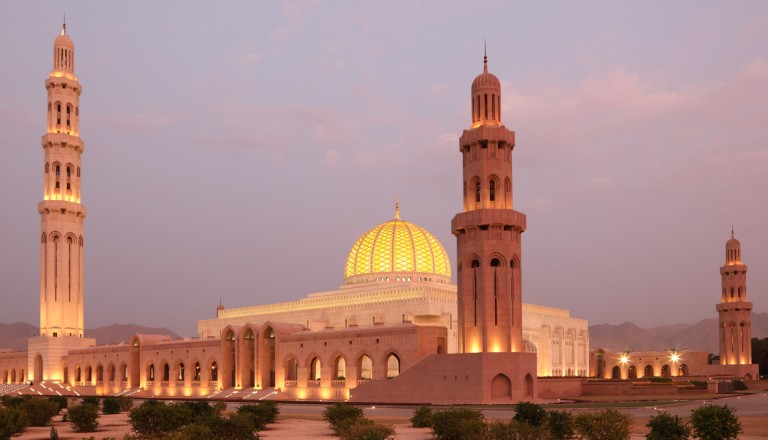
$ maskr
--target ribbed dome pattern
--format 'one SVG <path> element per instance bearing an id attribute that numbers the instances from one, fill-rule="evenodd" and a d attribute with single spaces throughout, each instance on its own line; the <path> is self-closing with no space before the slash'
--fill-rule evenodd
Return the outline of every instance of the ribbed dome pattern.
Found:
<path id="1" fill-rule="evenodd" d="M 348 256 L 345 267 L 345 280 L 351 277 L 368 274 L 404 272 L 409 273 L 422 273 L 439 275 L 447 277 L 451 276 L 450 260 L 444 248 L 436 238 L 424 229 L 412 223 L 396 218 L 373 228 L 361 236 L 353 246 Z"/>

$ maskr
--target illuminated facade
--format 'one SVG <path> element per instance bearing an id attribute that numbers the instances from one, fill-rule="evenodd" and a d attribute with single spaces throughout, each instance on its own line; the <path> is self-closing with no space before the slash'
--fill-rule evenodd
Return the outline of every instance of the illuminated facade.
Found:
<path id="1" fill-rule="evenodd" d="M 750 318 L 752 303 L 747 301 L 746 290 L 746 278 L 747 266 L 741 261 L 741 245 L 732 232 L 731 238 L 726 242 L 725 264 L 720 268 L 722 294 L 721 303 L 716 306 L 719 316 L 719 332 L 720 362 L 710 365 L 708 353 L 689 350 L 672 351 L 674 350 L 641 352 L 634 351 L 620 352 L 599 348 L 590 354 L 590 370 L 598 377 L 618 379 L 634 379 L 646 377 L 705 376 L 727 376 L 754 379 L 758 378 L 759 366 L 751 363 L 751 333 Z"/>
<path id="2" fill-rule="evenodd" d="M 464 210 L 452 223 L 459 242 L 459 277 L 475 272 L 480 279 L 474 292 L 460 277 L 461 296 L 452 282 L 450 260 L 443 246 L 426 230 L 401 218 L 397 203 L 394 218 L 367 231 L 353 245 L 344 266 L 344 282 L 337 290 L 311 293 L 296 301 L 226 309 L 219 304 L 215 318 L 198 321 L 199 337 L 172 341 L 167 336 L 135 334 L 128 343 L 96 346 L 94 340 L 83 338 L 83 222 L 85 215 L 80 192 L 80 159 L 84 146 L 79 137 L 79 97 L 81 88 L 74 72 L 74 47 L 64 28 L 54 42 L 54 70 L 46 82 L 48 93 L 48 129 L 42 140 L 45 154 L 44 197 L 39 206 L 41 218 L 41 336 L 29 340 L 28 352 L 0 352 L 0 383 L 20 383 L 26 380 L 61 382 L 83 394 L 112 394 L 128 392 L 137 396 L 212 396 L 257 399 L 268 397 L 350 400 L 381 396 L 382 401 L 495 402 L 535 398 L 536 375 L 588 376 L 588 321 L 570 317 L 567 310 L 522 303 L 520 275 L 520 234 L 525 228 L 525 216 L 512 210 L 511 161 L 514 133 L 501 126 L 500 83 L 486 69 L 472 85 L 472 125 L 459 140 L 465 164 L 464 181 L 478 190 L 479 200 L 465 194 Z M 464 260 L 474 255 L 483 268 L 467 266 Z"/>
<path id="3" fill-rule="evenodd" d="M 476 77 L 471 88 L 472 127 L 464 131 L 459 141 L 463 164 L 463 211 L 452 219 L 452 230 L 457 239 L 459 353 L 495 352 L 522 352 L 522 302 L 520 269 L 521 261 L 521 236 L 526 224 L 525 215 L 513 210 L 512 171 L 512 152 L 515 146 L 515 133 L 504 126 L 501 120 L 501 86 L 497 77 L 488 72 L 487 57 L 484 58 L 484 72 Z"/>
<path id="4" fill-rule="evenodd" d="M 747 265 L 742 262 L 740 242 L 734 237 L 733 230 L 731 237 L 726 243 L 726 254 L 725 263 L 720 269 L 722 284 L 722 294 L 721 303 L 716 306 L 719 316 L 719 332 L 720 364 L 725 365 L 751 364 L 751 328 L 750 319 L 752 307 L 752 303 L 747 301 L 747 289 L 746 285 Z"/>
<path id="5" fill-rule="evenodd" d="M 44 178 L 43 201 L 38 204 L 41 223 L 40 258 L 40 336 L 29 340 L 29 359 L 28 364 L 29 380 L 61 380 L 61 360 L 72 349 L 93 345 L 96 341 L 84 339 L 83 228 L 86 210 L 81 203 L 81 156 L 85 146 L 79 135 L 79 99 L 82 89 L 74 70 L 74 44 L 67 34 L 65 23 L 54 42 L 53 70 L 45 82 L 47 93 L 47 129 L 41 140 L 44 153 Z"/>

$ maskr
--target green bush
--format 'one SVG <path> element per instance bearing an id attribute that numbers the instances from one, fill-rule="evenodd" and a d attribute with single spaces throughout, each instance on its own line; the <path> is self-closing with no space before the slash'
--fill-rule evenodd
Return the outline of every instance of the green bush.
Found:
<path id="1" fill-rule="evenodd" d="M 331 429 L 336 436 L 340 435 L 342 430 L 356 420 L 363 418 L 363 411 L 361 408 L 345 403 L 337 403 L 326 407 L 322 414 L 324 420 L 329 423 Z"/>
<path id="2" fill-rule="evenodd" d="M 492 421 L 487 424 L 485 436 L 485 440 L 550 440 L 550 433 L 545 425 L 537 426 L 533 426 L 527 423 L 513 420 L 507 422 L 503 421 Z"/>
<path id="3" fill-rule="evenodd" d="M 574 417 L 574 429 L 579 438 L 586 440 L 629 440 L 631 435 L 630 428 L 632 420 L 631 416 L 614 409 L 609 409 L 598 412 L 592 412 L 580 413 Z"/>
<path id="4" fill-rule="evenodd" d="M 542 426 L 546 421 L 547 413 L 543 406 L 535 403 L 523 401 L 516 404 L 515 407 L 515 413 L 513 420 L 523 423 L 526 423 L 535 427 Z"/>
<path id="5" fill-rule="evenodd" d="M 437 440 L 466 440 L 482 438 L 486 430 L 486 426 L 483 414 L 480 411 L 462 408 L 456 408 L 434 412 L 432 416 L 432 425 L 431 427 L 433 435 Z"/>
<path id="6" fill-rule="evenodd" d="M 705 381 L 698 381 L 694 380 L 689 382 L 694 386 L 695 389 L 707 389 L 707 382 Z"/>
<path id="7" fill-rule="evenodd" d="M 94 432 L 98 427 L 99 410 L 98 406 L 92 403 L 82 403 L 82 404 L 71 406 L 68 410 L 69 421 L 72 427 L 75 432 Z"/>
<path id="8" fill-rule="evenodd" d="M 414 411 L 413 415 L 410 419 L 411 425 L 417 428 L 422 428 L 431 427 L 431 421 L 433 413 L 432 409 L 428 406 L 421 406 Z"/>
<path id="9" fill-rule="evenodd" d="M 17 407 L 26 413 L 30 426 L 40 427 L 49 425 L 52 418 L 60 412 L 59 404 L 46 398 L 34 397 L 30 397 L 23 399 L 23 402 Z"/>
<path id="10" fill-rule="evenodd" d="M 95 405 L 99 407 L 101 403 L 101 399 L 99 397 L 93 396 L 86 396 L 82 398 L 82 403 L 86 403 L 90 404 Z"/>
<path id="11" fill-rule="evenodd" d="M 206 421 L 201 421 L 195 424 L 206 426 L 210 429 L 212 436 L 206 438 L 212 440 L 258 440 L 256 433 L 257 428 L 253 423 L 251 416 L 245 413 L 229 413 L 226 418 L 217 416 L 212 417 Z M 189 440 L 199 440 L 194 437 Z"/>
<path id="12" fill-rule="evenodd" d="M 59 440 L 59 436 L 58 432 L 55 427 L 52 426 L 50 430 L 50 440 Z"/>
<path id="13" fill-rule="evenodd" d="M 166 404 L 162 402 L 154 400 L 147 400 L 141 405 L 132 409 L 129 413 L 129 421 L 134 432 L 141 437 L 152 438 L 157 438 L 163 435 L 177 430 L 184 426 L 191 424 L 194 420 L 193 410 L 187 405 L 180 403 Z"/>
<path id="14" fill-rule="evenodd" d="M 2 395 L 0 398 L 0 402 L 4 407 L 8 408 L 12 408 L 20 406 L 23 401 L 27 398 L 31 398 L 33 396 L 27 396 L 19 397 L 7 395 Z"/>
<path id="15" fill-rule="evenodd" d="M 735 391 L 744 391 L 748 389 L 746 385 L 743 381 L 739 379 L 734 379 L 736 380 L 732 380 L 732 383 Z"/>
<path id="16" fill-rule="evenodd" d="M 677 415 L 673 416 L 666 412 L 662 412 L 655 416 L 651 416 L 648 422 L 645 426 L 650 428 L 650 432 L 646 435 L 646 440 L 686 440 L 690 437 L 691 428 Z"/>
<path id="17" fill-rule="evenodd" d="M 120 404 L 117 397 L 109 396 L 103 398 L 102 403 L 102 410 L 103 414 L 117 414 L 121 412 Z"/>
<path id="18" fill-rule="evenodd" d="M 648 377 L 647 380 L 652 383 L 672 383 L 672 378 L 666 377 Z"/>
<path id="19" fill-rule="evenodd" d="M 214 416 L 216 412 L 212 406 L 206 401 L 185 401 L 180 404 L 191 410 L 192 420 L 197 421 L 202 421 L 207 420 Z"/>
<path id="20" fill-rule="evenodd" d="M 548 411 L 547 421 L 547 425 L 549 429 L 551 438 L 554 440 L 563 440 L 572 438 L 574 435 L 573 418 L 570 412 L 554 410 L 552 411 Z"/>
<path id="21" fill-rule="evenodd" d="M 255 427 L 258 431 L 264 429 L 267 425 L 275 422 L 279 414 L 279 405 L 275 402 L 264 401 L 266 402 L 260 402 L 256 404 L 248 404 L 240 406 L 237 410 L 237 414 L 245 414 L 252 418 Z"/>
<path id="22" fill-rule="evenodd" d="M 62 409 L 66 409 L 68 406 L 68 398 L 64 396 L 57 395 L 55 396 L 50 396 L 49 395 L 48 400 L 55 402 L 58 405 L 60 410 Z"/>
<path id="23" fill-rule="evenodd" d="M 385 440 L 394 438 L 396 431 L 392 425 L 377 423 L 367 418 L 361 417 L 352 421 L 347 425 L 343 429 L 340 436 L 341 440 Z"/>
<path id="24" fill-rule="evenodd" d="M 26 413 L 18 408 L 10 407 L 3 408 L 0 408 L 0 440 L 8 440 L 24 431 L 29 425 L 27 415 Z"/>
<path id="25" fill-rule="evenodd" d="M 722 406 L 709 404 L 705 404 L 691 411 L 691 424 L 693 428 L 694 437 L 704 440 L 726 440 L 737 439 L 742 430 L 741 425 L 735 414 L 735 410 L 727 405 Z"/>

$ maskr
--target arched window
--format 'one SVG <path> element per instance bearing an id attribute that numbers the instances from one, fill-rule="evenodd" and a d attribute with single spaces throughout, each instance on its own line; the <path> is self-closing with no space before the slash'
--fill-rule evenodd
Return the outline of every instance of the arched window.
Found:
<path id="1" fill-rule="evenodd" d="M 99 382 L 103 382 L 103 367 L 102 365 L 98 365 L 97 367 L 96 374 L 96 379 L 97 383 Z"/>
<path id="2" fill-rule="evenodd" d="M 372 379 L 372 361 L 370 357 L 366 355 L 362 355 L 358 363 L 359 379 L 366 380 Z"/>
<path id="3" fill-rule="evenodd" d="M 654 375 L 653 367 L 649 364 L 650 365 L 646 365 L 644 369 L 644 377 L 653 377 Z"/>
<path id="4" fill-rule="evenodd" d="M 314 357 L 311 362 L 310 367 L 310 375 L 309 380 L 321 380 L 321 362 L 318 357 Z"/>
<path id="5" fill-rule="evenodd" d="M 297 381 L 297 375 L 298 363 L 295 358 L 290 358 L 285 365 L 285 381 Z"/>
<path id="6" fill-rule="evenodd" d="M 121 380 L 123 381 L 127 381 L 128 379 L 128 368 L 126 365 L 122 365 L 121 368 L 122 376 Z"/>
<path id="7" fill-rule="evenodd" d="M 81 368 L 78 366 L 76 369 L 76 382 L 80 382 L 81 380 Z"/>
<path id="8" fill-rule="evenodd" d="M 335 369 L 334 378 L 336 380 L 342 380 L 346 378 L 346 361 L 342 356 L 338 356 L 340 357 L 336 358 L 334 371 Z"/>
<path id="9" fill-rule="evenodd" d="M 494 200 L 495 202 L 496 183 L 495 179 L 491 179 L 489 183 L 489 200 L 493 202 Z"/>
<path id="10" fill-rule="evenodd" d="M 497 258 L 493 258 L 490 263 L 491 266 L 493 267 L 497 267 L 501 266 L 501 261 Z"/>
<path id="11" fill-rule="evenodd" d="M 185 379 L 185 367 L 183 363 L 180 363 L 178 367 L 178 380 L 180 381 L 184 381 Z"/>
<path id="12" fill-rule="evenodd" d="M 194 372 L 193 381 L 200 381 L 201 379 L 201 368 L 199 362 L 196 362 L 194 366 Z"/>
<path id="13" fill-rule="evenodd" d="M 212 381 L 218 381 L 218 371 L 217 364 L 215 361 L 211 364 L 210 379 Z"/>
<path id="14" fill-rule="evenodd" d="M 55 170 L 55 174 L 56 176 L 60 176 L 60 170 L 61 166 L 58 164 L 57 163 Z"/>
<path id="15" fill-rule="evenodd" d="M 115 380 L 115 368 L 113 364 L 110 364 L 108 367 L 109 379 L 110 382 L 114 382 Z"/>
<path id="16" fill-rule="evenodd" d="M 170 368 L 168 364 L 166 362 L 163 366 L 163 381 L 168 382 L 170 377 Z"/>
<path id="17" fill-rule="evenodd" d="M 147 380 L 150 381 L 154 381 L 155 379 L 155 369 L 154 364 L 150 364 L 148 369 Z"/>
<path id="18" fill-rule="evenodd" d="M 393 378 L 399 376 L 400 372 L 400 360 L 396 354 L 392 353 L 387 356 L 386 360 L 387 364 L 387 378 Z"/>

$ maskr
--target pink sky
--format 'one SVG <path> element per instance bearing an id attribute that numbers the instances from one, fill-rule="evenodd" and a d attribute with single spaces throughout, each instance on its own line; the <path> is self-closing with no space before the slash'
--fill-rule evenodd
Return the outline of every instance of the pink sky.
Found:
<path id="1" fill-rule="evenodd" d="M 758 313 L 768 308 L 768 2 L 519 3 L 495 2 L 230 2 L 215 5 L 205 2 L 12 2 L 4 6 L 3 82 L 0 86 L 4 211 L 0 273 L 3 286 L 0 322 L 26 321 L 38 325 L 39 218 L 35 206 L 42 197 L 42 151 L 38 142 L 45 129 L 45 78 L 51 69 L 52 47 L 64 10 L 76 49 L 76 71 L 83 84 L 81 134 L 85 142 L 83 200 L 89 212 L 86 222 L 86 327 L 128 322 L 169 328 L 187 336 L 196 334 L 196 320 L 213 317 L 220 297 L 230 307 L 297 299 L 312 291 L 333 290 L 342 283 L 344 258 L 359 235 L 392 217 L 395 194 L 399 194 L 402 217 L 431 231 L 456 259 L 449 221 L 460 208 L 461 162 L 457 138 L 470 122 L 469 87 L 482 68 L 482 40 L 487 38 L 490 70 L 503 81 L 503 122 L 518 133 L 514 159 L 515 208 L 528 215 L 528 229 L 523 237 L 524 302 L 567 308 L 594 324 L 632 321 L 646 326 L 714 318 L 725 245 L 733 223 L 749 268 L 748 295 Z"/>

